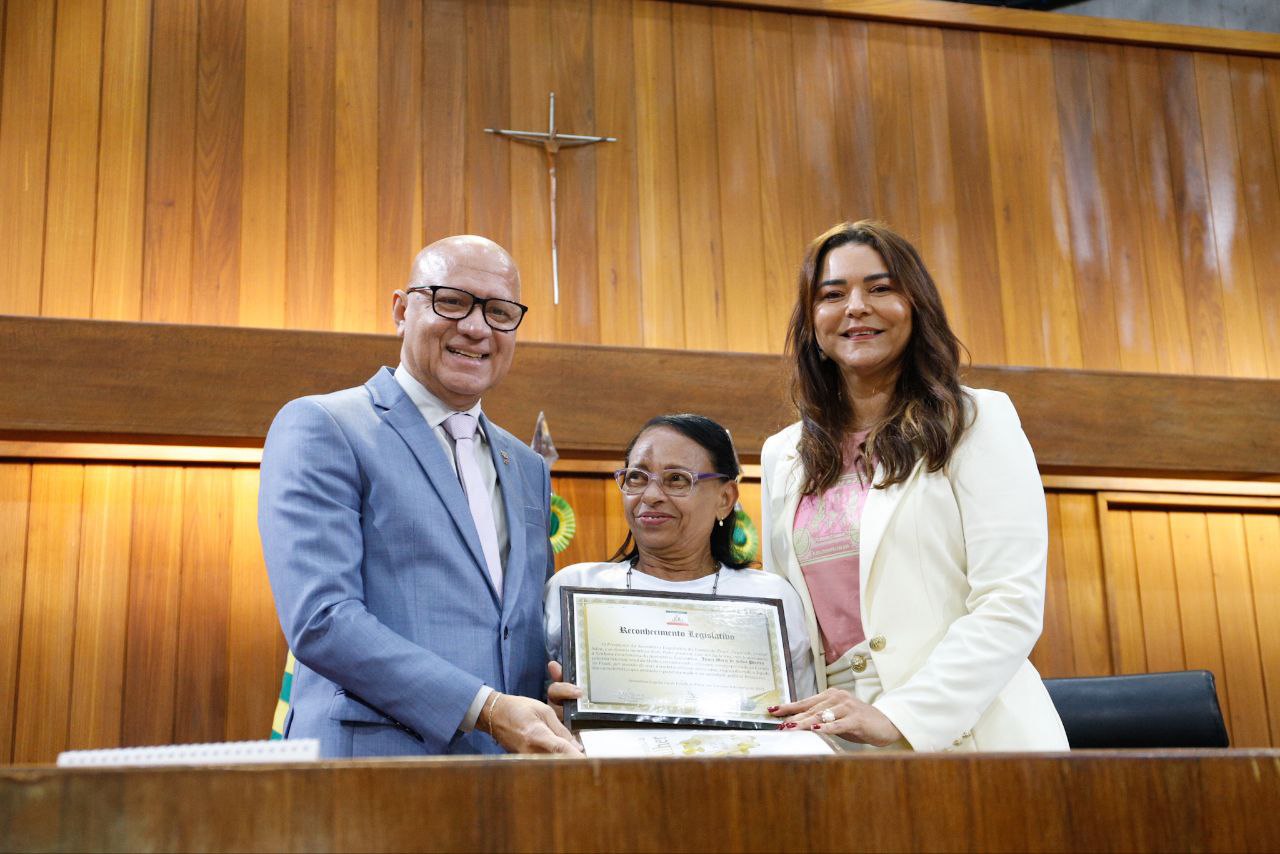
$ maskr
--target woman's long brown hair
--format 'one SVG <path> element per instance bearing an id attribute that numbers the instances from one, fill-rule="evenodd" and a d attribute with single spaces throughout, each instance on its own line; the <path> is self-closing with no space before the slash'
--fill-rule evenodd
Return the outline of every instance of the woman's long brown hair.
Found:
<path id="1" fill-rule="evenodd" d="M 802 494 L 818 494 L 833 485 L 845 470 L 844 443 L 855 421 L 843 374 L 834 362 L 823 359 L 817 345 L 813 317 L 818 281 L 828 252 L 844 244 L 865 244 L 879 253 L 893 282 L 901 289 L 912 307 L 912 332 L 901 358 L 900 371 L 886 418 L 873 428 L 863 447 L 864 456 L 884 467 L 877 489 L 903 482 L 922 456 L 929 471 L 937 471 L 947 463 L 966 426 L 959 378 L 961 345 L 948 324 L 938 289 L 916 250 L 907 240 L 879 222 L 864 220 L 835 226 L 809 243 L 798 282 L 798 294 L 788 331 L 786 351 L 793 364 L 791 394 L 803 422 L 798 449 L 805 475 Z"/>

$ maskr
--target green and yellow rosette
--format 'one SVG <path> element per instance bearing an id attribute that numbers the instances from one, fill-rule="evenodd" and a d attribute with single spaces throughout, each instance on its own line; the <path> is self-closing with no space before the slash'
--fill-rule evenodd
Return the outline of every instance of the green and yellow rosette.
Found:
<path id="1" fill-rule="evenodd" d="M 566 549 L 574 537 L 576 530 L 576 516 L 571 506 L 562 496 L 551 494 L 551 513 L 549 539 L 554 551 L 557 555 Z"/>
<path id="2" fill-rule="evenodd" d="M 739 504 L 733 515 L 733 528 L 731 540 L 732 554 L 735 561 L 739 563 L 752 563 L 758 559 L 760 548 L 760 541 L 758 532 L 753 522 L 744 509 Z"/>

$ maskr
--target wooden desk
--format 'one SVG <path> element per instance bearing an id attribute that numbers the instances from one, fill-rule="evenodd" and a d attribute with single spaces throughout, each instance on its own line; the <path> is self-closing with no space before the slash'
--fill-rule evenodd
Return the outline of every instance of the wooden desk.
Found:
<path id="1" fill-rule="evenodd" d="M 365 761 L 301 766 L 245 766 L 196 769 L 62 770 L 45 767 L 0 770 L 0 850 L 489 851 L 811 851 L 853 850 L 1102 851 L 1272 851 L 1280 849 L 1280 751 L 1168 751 L 1037 756 L 914 755 L 789 759 L 563 760 L 524 758 Z"/>

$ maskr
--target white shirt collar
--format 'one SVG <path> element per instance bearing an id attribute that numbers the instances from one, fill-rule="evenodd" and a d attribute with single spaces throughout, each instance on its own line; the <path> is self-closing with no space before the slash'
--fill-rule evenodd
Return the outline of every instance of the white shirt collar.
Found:
<path id="1" fill-rule="evenodd" d="M 422 414 L 427 423 L 434 429 L 440 427 L 446 419 L 456 411 L 446 405 L 415 378 L 410 373 L 401 363 L 395 370 L 394 375 L 396 380 Z M 465 412 L 474 416 L 479 423 L 482 412 L 480 400 Z"/>

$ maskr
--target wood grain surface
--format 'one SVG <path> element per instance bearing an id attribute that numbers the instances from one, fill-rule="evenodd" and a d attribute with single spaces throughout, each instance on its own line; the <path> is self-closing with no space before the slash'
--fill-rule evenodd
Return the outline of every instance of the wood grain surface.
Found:
<path id="1" fill-rule="evenodd" d="M 1138 24 L 920 0 L 742 3 L 587 0 L 444 2 L 131 0 L 67 3 L 36 0 L 5 5 L 0 80 L 0 240 L 13 258 L 0 277 L 0 313 L 378 333 L 389 329 L 389 301 L 419 247 L 449 233 L 484 233 L 509 247 L 522 270 L 526 341 L 779 353 L 805 241 L 840 219 L 882 218 L 917 242 L 936 277 L 953 324 L 978 363 L 1280 378 L 1280 168 L 1280 64 L 1273 35 Z M 557 91 L 561 130 L 615 135 L 619 142 L 563 151 L 558 158 L 561 302 L 551 301 L 549 194 L 544 153 L 482 132 L 485 127 L 542 128 L 550 91 Z"/>
<path id="2" fill-rule="evenodd" d="M 233 459 L 177 466 L 166 460 L 135 459 L 0 463 L 0 499 L 33 509 L 30 518 L 15 513 L 4 532 L 4 583 L 24 595 L 0 603 L 0 630 L 8 652 L 0 661 L 0 685 L 9 685 L 18 718 L 0 714 L 0 746 L 20 762 L 48 762 L 62 749 L 262 737 L 267 730 L 285 656 L 256 531 L 257 466 Z M 1215 673 L 1233 744 L 1248 748 L 1276 745 L 1278 654 L 1275 542 L 1280 530 L 1274 495 L 1229 495 L 1232 483 L 1074 476 L 1065 490 L 1046 477 L 1050 537 L 1044 632 L 1030 658 L 1046 676 L 1098 675 L 1200 667 Z M 607 558 L 625 538 L 626 524 L 616 486 L 605 472 L 617 463 L 604 459 L 552 477 L 552 490 L 569 501 L 577 515 L 577 535 L 556 561 L 558 567 Z M 752 478 L 742 484 L 741 502 L 753 519 L 760 520 L 760 485 Z"/>
<path id="3" fill-rule="evenodd" d="M 9 367 L 0 377 L 0 430 L 9 438 L 53 437 L 63 434 L 103 434 L 121 437 L 179 437 L 225 444 L 260 442 L 276 411 L 289 399 L 364 383 L 380 365 L 397 363 L 399 342 L 391 336 L 0 316 L 0 361 Z M 971 386 L 1001 389 L 1012 397 L 1042 468 L 1249 476 L 1275 475 L 1280 469 L 1280 381 L 985 367 L 972 367 L 966 378 Z M 522 343 L 510 376 L 486 400 L 486 412 L 519 435 L 530 433 L 538 412 L 546 411 L 561 450 L 617 454 L 643 420 L 665 412 L 697 411 L 718 419 L 731 429 L 742 454 L 756 456 L 765 438 L 795 418 L 786 401 L 785 363 L 773 355 Z"/>
<path id="4" fill-rule="evenodd" d="M 182 850 L 304 851 L 327 850 L 432 851 L 1268 851 L 1280 846 L 1280 826 L 1272 819 L 1280 802 L 1280 752 L 1207 750 L 1027 756 L 919 756 L 903 754 L 787 759 L 656 759 L 642 760 L 461 759 L 358 761 L 315 765 L 109 770 L 11 769 L 0 772 L 0 848 L 8 850 L 85 851 Z M 848 821 L 847 805 L 876 792 L 877 808 L 857 821 Z"/>

